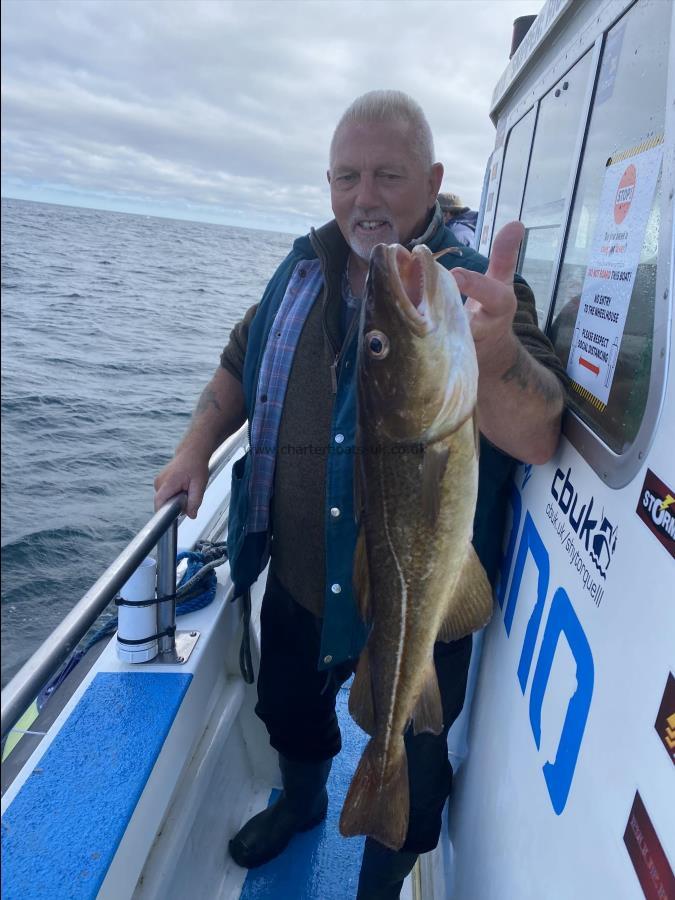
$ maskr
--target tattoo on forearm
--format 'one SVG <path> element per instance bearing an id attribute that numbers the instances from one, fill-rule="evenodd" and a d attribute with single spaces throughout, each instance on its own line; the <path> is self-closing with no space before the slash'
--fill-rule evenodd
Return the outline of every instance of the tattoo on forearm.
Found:
<path id="1" fill-rule="evenodd" d="M 547 403 L 552 403 L 560 399 L 561 391 L 556 378 L 545 371 L 540 371 L 536 363 L 522 346 L 518 343 L 516 358 L 513 364 L 502 376 L 502 382 L 507 383 L 514 381 L 522 391 L 533 391 L 540 395 Z"/>
<path id="2" fill-rule="evenodd" d="M 210 387 L 205 388 L 200 397 L 196 408 L 195 415 L 205 412 L 211 407 L 215 407 L 217 410 L 222 412 L 222 409 L 218 401 L 215 393 Z"/>
<path id="3" fill-rule="evenodd" d="M 515 380 L 520 390 L 527 390 L 530 386 L 530 381 L 529 376 L 531 372 L 530 362 L 522 346 L 518 343 L 517 347 L 516 358 L 512 366 L 503 373 L 502 380 L 505 384 Z"/>

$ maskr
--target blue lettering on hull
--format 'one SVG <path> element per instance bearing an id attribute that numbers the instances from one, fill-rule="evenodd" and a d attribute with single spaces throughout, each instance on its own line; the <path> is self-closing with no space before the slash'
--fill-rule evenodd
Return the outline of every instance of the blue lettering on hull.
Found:
<path id="1" fill-rule="evenodd" d="M 542 768 L 553 810 L 559 815 L 564 811 L 569 795 L 591 705 L 594 683 L 594 664 L 591 648 L 565 588 L 556 587 L 545 623 L 543 636 L 535 664 L 529 699 L 529 716 L 535 743 L 539 750 L 541 743 L 541 714 L 559 640 L 564 638 L 576 663 L 576 690 L 569 700 L 553 764 L 547 761 Z M 550 561 L 549 554 L 530 513 L 526 511 L 520 540 L 516 541 L 522 515 L 522 500 L 514 484 L 510 497 L 513 513 L 512 526 L 500 572 L 500 582 L 497 589 L 497 600 L 504 613 L 505 633 L 510 640 L 514 615 L 521 599 L 522 575 L 528 556 L 537 568 L 537 589 L 532 611 L 525 630 L 517 672 L 521 692 L 525 695 L 532 665 L 537 638 L 541 629 L 550 580 Z M 515 556 L 508 599 L 504 608 L 508 577 Z M 572 489 L 568 492 L 571 505 Z"/>

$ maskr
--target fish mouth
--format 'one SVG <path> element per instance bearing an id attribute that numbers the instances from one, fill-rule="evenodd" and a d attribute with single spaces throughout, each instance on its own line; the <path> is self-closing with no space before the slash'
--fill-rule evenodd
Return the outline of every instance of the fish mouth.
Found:
<path id="1" fill-rule="evenodd" d="M 397 308 L 414 331 L 419 334 L 425 334 L 434 329 L 430 314 L 429 297 L 435 286 L 430 282 L 432 274 L 429 270 L 426 257 L 431 255 L 423 252 L 411 252 L 399 244 L 386 247 L 389 266 L 398 289 L 393 292 Z"/>

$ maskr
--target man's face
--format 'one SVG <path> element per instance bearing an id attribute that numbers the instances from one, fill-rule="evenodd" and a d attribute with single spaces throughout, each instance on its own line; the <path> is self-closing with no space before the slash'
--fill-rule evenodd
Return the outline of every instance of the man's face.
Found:
<path id="1" fill-rule="evenodd" d="M 343 236 L 354 252 L 365 261 L 369 260 L 371 250 L 379 243 L 406 243 L 421 234 L 426 224 L 428 213 L 435 201 L 443 175 L 441 163 L 434 164 L 430 170 L 421 162 L 414 150 L 409 125 L 398 121 L 384 123 L 348 123 L 337 132 L 329 177 L 332 208 Z"/>

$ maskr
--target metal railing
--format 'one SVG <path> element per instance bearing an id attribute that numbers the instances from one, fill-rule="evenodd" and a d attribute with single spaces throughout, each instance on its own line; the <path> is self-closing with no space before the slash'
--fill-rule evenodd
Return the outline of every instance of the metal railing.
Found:
<path id="1" fill-rule="evenodd" d="M 152 549 L 158 544 L 158 571 L 157 584 L 160 597 L 175 594 L 177 521 L 183 509 L 185 494 L 179 494 L 167 501 L 153 516 L 16 674 L 1 692 L 1 738 L 5 737 L 34 700 L 48 680 L 75 649 L 89 629 Z M 215 477 L 245 443 L 247 427 L 243 426 L 215 451 L 209 462 L 209 482 Z M 158 631 L 162 631 L 175 625 L 175 602 L 159 604 Z M 173 639 L 166 635 L 160 642 L 160 653 L 172 652 Z"/>

